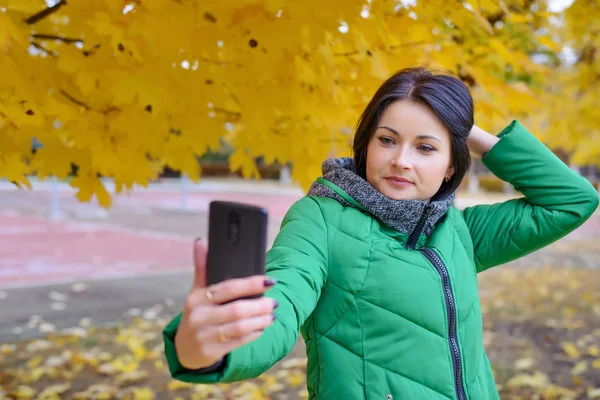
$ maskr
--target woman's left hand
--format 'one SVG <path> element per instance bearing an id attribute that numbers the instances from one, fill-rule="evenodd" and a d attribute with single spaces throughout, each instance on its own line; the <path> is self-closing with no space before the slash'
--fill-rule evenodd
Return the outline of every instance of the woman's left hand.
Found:
<path id="1" fill-rule="evenodd" d="M 487 132 L 475 125 L 474 125 L 471 131 L 467 140 L 467 144 L 470 151 L 480 157 L 482 157 L 501 139 Z"/>

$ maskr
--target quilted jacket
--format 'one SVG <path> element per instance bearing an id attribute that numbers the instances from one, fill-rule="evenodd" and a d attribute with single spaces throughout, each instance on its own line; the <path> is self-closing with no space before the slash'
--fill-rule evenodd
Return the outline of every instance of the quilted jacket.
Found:
<path id="1" fill-rule="evenodd" d="M 492 205 L 479 205 L 460 210 L 450 205 L 441 216 L 424 203 L 393 228 L 378 218 L 344 189 L 324 176 L 315 184 L 321 194 L 306 196 L 293 205 L 287 214 L 267 259 L 267 272 L 280 282 L 266 293 L 278 301 L 277 319 L 260 338 L 231 352 L 222 371 L 204 374 L 184 369 L 177 360 L 173 339 L 180 320 L 179 315 L 164 330 L 166 355 L 173 377 L 184 381 L 200 383 L 233 382 L 256 377 L 269 369 L 292 349 L 301 333 L 307 348 L 307 385 L 310 399 L 367 399 L 371 400 L 428 399 L 486 400 L 499 398 L 490 364 L 482 343 L 482 317 L 477 288 L 477 273 L 528 254 L 564 236 L 582 224 L 598 208 L 598 193 L 589 182 L 570 169 L 521 125 L 515 121 L 499 134 L 500 140 L 483 158 L 483 163 L 499 178 L 512 184 L 524 197 Z"/>

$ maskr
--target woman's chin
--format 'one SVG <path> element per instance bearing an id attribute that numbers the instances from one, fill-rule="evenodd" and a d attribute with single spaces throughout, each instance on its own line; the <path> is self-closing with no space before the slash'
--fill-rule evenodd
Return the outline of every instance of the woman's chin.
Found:
<path id="1" fill-rule="evenodd" d="M 416 200 L 417 198 L 418 197 L 408 191 L 404 191 L 392 190 L 386 188 L 386 189 L 380 191 L 383 195 L 393 200 Z"/>
<path id="2" fill-rule="evenodd" d="M 383 195 L 392 200 L 415 200 L 424 201 L 427 203 L 429 203 L 430 198 L 425 199 L 413 190 L 395 190 L 391 188 L 377 188 Z"/>

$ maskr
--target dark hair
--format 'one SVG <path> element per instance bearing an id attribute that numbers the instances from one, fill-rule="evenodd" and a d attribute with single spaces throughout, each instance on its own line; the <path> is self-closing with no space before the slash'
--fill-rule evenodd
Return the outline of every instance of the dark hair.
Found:
<path id="1" fill-rule="evenodd" d="M 454 174 L 448 182 L 444 181 L 439 190 L 432 199 L 442 199 L 457 189 L 470 167 L 471 159 L 467 143 L 468 136 L 474 124 L 474 115 L 473 101 L 469 90 L 465 84 L 457 78 L 447 75 L 435 75 L 430 71 L 423 68 L 408 68 L 398 72 L 388 79 L 377 91 L 363 112 L 358 122 L 354 140 L 353 149 L 357 174 L 366 180 L 366 168 L 367 148 L 381 116 L 386 107 L 395 101 L 408 100 L 425 105 L 435 114 L 450 133 L 451 143 L 452 164 L 455 170 Z"/>

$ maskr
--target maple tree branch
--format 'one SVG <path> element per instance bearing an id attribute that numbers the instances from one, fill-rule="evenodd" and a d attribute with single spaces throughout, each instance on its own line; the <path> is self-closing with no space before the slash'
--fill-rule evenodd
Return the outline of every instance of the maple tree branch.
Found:
<path id="1" fill-rule="evenodd" d="M 346 57 L 359 54 L 359 51 L 357 50 L 348 52 L 340 53 L 334 53 L 333 55 L 337 57 Z"/>
<path id="2" fill-rule="evenodd" d="M 76 99 L 65 91 L 64 90 L 60 90 L 60 93 L 66 97 L 68 99 L 74 103 L 85 108 L 87 110 L 91 110 L 91 106 L 90 108 L 88 105 L 81 101 Z"/>
<path id="3" fill-rule="evenodd" d="M 241 113 L 239 112 L 232 111 L 225 109 L 217 107 L 215 107 L 211 109 L 215 112 L 217 112 L 222 113 L 237 117 L 241 117 Z"/>
<path id="4" fill-rule="evenodd" d="M 36 39 L 61 40 L 59 41 L 61 41 L 69 44 L 78 42 L 83 43 L 84 41 L 80 39 L 68 38 L 66 38 L 54 35 L 40 34 L 33 34 L 32 37 Z"/>
<path id="5" fill-rule="evenodd" d="M 53 57 L 57 57 L 57 54 L 53 51 L 47 49 L 40 44 L 36 42 L 31 42 L 31 45 L 40 50 L 52 56 Z"/>
<path id="6" fill-rule="evenodd" d="M 57 11 L 63 6 L 67 5 L 67 4 L 66 0 L 61 0 L 53 6 L 52 7 L 48 7 L 45 9 L 32 16 L 24 21 L 28 24 L 34 24 L 38 22 L 53 13 Z"/>
<path id="7" fill-rule="evenodd" d="M 392 50 L 405 47 L 409 47 L 416 46 L 425 45 L 428 43 L 425 41 L 421 41 L 417 42 L 412 42 L 400 44 L 401 45 L 391 46 L 390 45 L 389 50 Z"/>
<path id="8" fill-rule="evenodd" d="M 203 57 L 201 57 L 197 60 L 200 61 L 210 64 L 222 66 L 233 65 L 236 67 L 243 67 L 243 65 L 239 64 L 232 64 L 231 62 L 225 61 L 221 61 L 213 60 Z"/>
<path id="9" fill-rule="evenodd" d="M 395 46 L 391 46 L 382 50 L 386 51 L 389 50 L 393 50 L 405 47 L 409 47 L 416 46 L 425 45 L 428 43 L 425 41 L 421 41 L 417 42 L 413 42 L 405 43 Z M 347 57 L 356 55 L 360 54 L 359 53 L 359 50 L 351 51 L 340 53 L 334 53 L 333 55 L 337 57 Z M 370 50 L 367 50 L 366 54 L 369 56 L 373 56 Z"/>

